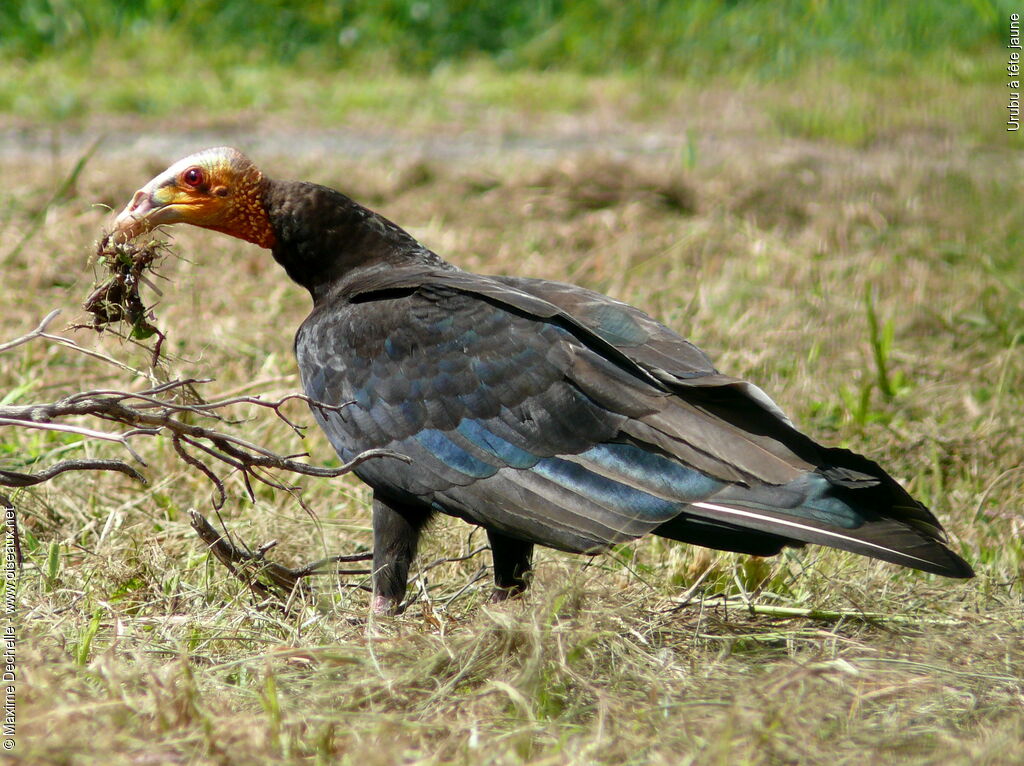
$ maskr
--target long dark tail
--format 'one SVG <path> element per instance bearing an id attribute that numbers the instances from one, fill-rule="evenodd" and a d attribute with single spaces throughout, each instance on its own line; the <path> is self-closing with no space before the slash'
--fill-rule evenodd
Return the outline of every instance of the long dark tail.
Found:
<path id="1" fill-rule="evenodd" d="M 655 534 L 700 545 L 758 555 L 772 555 L 788 545 L 819 544 L 950 577 L 967 578 L 974 574 L 970 565 L 948 547 L 940 525 L 928 509 L 913 498 L 874 462 L 846 450 L 828 449 L 822 452 L 836 467 L 819 469 L 784 485 L 730 485 L 704 499 L 690 504 L 680 516 L 654 529 Z"/>

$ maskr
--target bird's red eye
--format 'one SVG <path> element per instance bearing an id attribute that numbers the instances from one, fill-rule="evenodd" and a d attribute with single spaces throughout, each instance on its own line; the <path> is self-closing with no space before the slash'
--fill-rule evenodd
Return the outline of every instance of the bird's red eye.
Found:
<path id="1" fill-rule="evenodd" d="M 204 174 L 201 168 L 197 167 L 191 167 L 182 174 L 182 178 L 185 184 L 191 187 L 198 187 L 204 183 Z"/>

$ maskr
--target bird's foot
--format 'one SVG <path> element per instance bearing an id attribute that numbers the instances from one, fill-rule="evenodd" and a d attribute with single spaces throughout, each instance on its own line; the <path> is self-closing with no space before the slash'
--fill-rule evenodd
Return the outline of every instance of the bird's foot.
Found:
<path id="1" fill-rule="evenodd" d="M 371 610 L 372 614 L 380 616 L 393 616 L 398 615 L 401 603 L 401 600 L 381 594 L 375 594 L 372 599 L 371 606 Z"/>
<path id="2" fill-rule="evenodd" d="M 489 602 L 493 604 L 497 604 L 522 595 L 525 589 L 520 586 L 514 586 L 512 587 L 495 587 L 489 598 Z"/>

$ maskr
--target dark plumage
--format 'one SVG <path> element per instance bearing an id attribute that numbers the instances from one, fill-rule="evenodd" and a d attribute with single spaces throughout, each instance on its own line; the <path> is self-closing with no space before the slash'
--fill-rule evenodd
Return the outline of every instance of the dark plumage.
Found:
<path id="1" fill-rule="evenodd" d="M 355 472 L 374 489 L 374 609 L 396 611 L 405 591 L 408 568 L 425 522 L 438 511 L 485 527 L 493 550 L 497 599 L 526 587 L 533 544 L 587 553 L 650 533 L 704 546 L 765 556 L 804 542 L 827 545 L 950 577 L 971 577 L 971 567 L 946 546 L 939 521 L 875 463 L 849 451 L 819 446 L 797 430 L 765 394 L 749 383 L 719 374 L 700 350 L 639 310 L 580 287 L 539 280 L 469 274 L 443 261 L 395 225 L 331 189 L 307 183 L 269 181 L 235 150 L 215 148 L 182 160 L 142 189 L 118 218 L 118 229 L 131 236 L 160 223 L 191 222 L 267 245 L 292 279 L 309 290 L 315 307 L 296 335 L 295 347 L 305 392 L 325 404 L 353 403 L 339 411 L 312 408 L 314 416 L 343 460 L 370 448 L 388 448 L 412 458 L 411 464 L 385 457 L 364 463 Z"/>

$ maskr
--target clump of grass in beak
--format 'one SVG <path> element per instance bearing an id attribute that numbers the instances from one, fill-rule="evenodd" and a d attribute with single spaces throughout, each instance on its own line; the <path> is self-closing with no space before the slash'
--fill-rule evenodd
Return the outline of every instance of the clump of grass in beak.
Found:
<path id="1" fill-rule="evenodd" d="M 105 273 L 96 279 L 93 290 L 82 306 L 93 318 L 92 327 L 101 333 L 110 325 L 126 322 L 130 327 L 124 335 L 134 340 L 145 340 L 156 335 L 158 339 L 154 355 L 154 363 L 159 356 L 159 348 L 166 336 L 153 324 L 156 316 L 152 306 L 147 306 L 140 294 L 140 287 L 145 284 L 159 296 L 163 295 L 146 274 L 160 276 L 156 270 L 171 250 L 165 241 L 149 240 L 143 243 L 115 241 L 119 238 L 106 235 L 97 244 L 94 264 L 105 269 Z"/>

